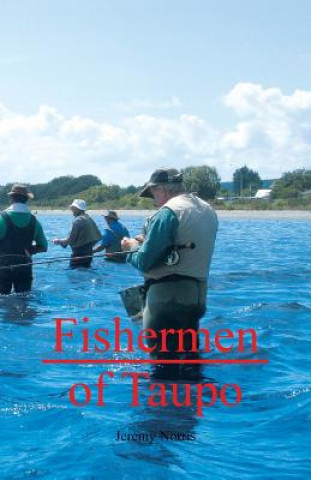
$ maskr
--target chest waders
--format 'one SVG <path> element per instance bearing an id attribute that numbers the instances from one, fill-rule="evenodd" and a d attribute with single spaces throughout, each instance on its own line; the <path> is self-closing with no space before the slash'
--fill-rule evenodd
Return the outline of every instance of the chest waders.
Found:
<path id="1" fill-rule="evenodd" d="M 7 212 L 2 212 L 1 215 L 6 223 L 7 230 L 4 238 L 0 240 L 0 266 L 5 268 L 0 269 L 0 294 L 9 294 L 13 287 L 16 293 L 31 290 L 32 280 L 32 273 L 31 258 L 25 254 L 25 250 L 31 251 L 32 244 L 35 236 L 36 220 L 35 216 L 31 215 L 30 223 L 24 227 L 17 227 L 13 222 Z M 21 268 L 17 265 L 29 263 Z"/>

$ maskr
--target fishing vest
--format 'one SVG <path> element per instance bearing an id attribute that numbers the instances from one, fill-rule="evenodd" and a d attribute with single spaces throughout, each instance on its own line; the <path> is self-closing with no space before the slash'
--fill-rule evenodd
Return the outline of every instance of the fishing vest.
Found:
<path id="1" fill-rule="evenodd" d="M 175 244 L 176 247 L 193 243 L 195 248 L 185 248 L 178 250 L 179 260 L 177 264 L 167 265 L 164 261 L 159 265 L 152 268 L 145 273 L 146 280 L 151 279 L 157 280 L 170 275 L 180 275 L 195 278 L 202 281 L 206 281 L 208 276 L 218 225 L 217 215 L 209 204 L 193 194 L 181 194 L 169 200 L 162 208 L 168 208 L 174 212 L 178 219 L 179 223 Z"/>
<path id="2" fill-rule="evenodd" d="M 101 234 L 96 224 L 93 219 L 86 214 L 81 214 L 75 219 L 74 223 L 75 227 L 78 227 L 78 235 L 73 245 L 72 243 L 71 246 L 73 248 L 79 248 L 84 246 L 88 244 L 95 245 L 101 238 Z"/>
<path id="3" fill-rule="evenodd" d="M 25 255 L 25 250 L 30 251 L 35 235 L 36 221 L 36 217 L 33 215 L 31 215 L 30 223 L 24 227 L 17 227 L 13 222 L 7 212 L 2 212 L 1 215 L 6 223 L 7 229 L 5 236 L 0 241 L 0 255 L 6 255 L 10 254 L 15 255 Z"/>

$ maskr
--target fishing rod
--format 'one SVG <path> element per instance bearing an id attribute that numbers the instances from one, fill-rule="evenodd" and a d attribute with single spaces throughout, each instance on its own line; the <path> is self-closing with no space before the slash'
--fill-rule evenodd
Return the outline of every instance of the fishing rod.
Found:
<path id="1" fill-rule="evenodd" d="M 119 251 L 111 253 L 106 252 L 106 253 L 99 255 L 90 255 L 78 257 L 75 256 L 74 258 L 79 258 L 79 259 L 92 257 L 93 258 L 100 258 L 108 256 L 119 255 L 125 255 L 129 253 L 133 253 L 133 249 L 132 251 Z M 68 260 L 72 259 L 74 257 L 65 256 L 62 256 L 58 257 L 44 257 L 44 261 L 48 261 L 49 260 L 53 261 Z M 4 255 L 0 255 L 0 259 L 3 257 L 27 257 L 27 255 L 23 254 L 2 254 Z M 40 262 L 34 262 L 33 265 L 38 263 Z"/>
<path id="2" fill-rule="evenodd" d="M 24 263 L 19 264 L 11 265 L 0 266 L 0 270 L 5 269 L 11 269 L 29 266 L 42 265 L 47 265 L 55 263 L 59 263 L 71 260 L 77 261 L 82 260 L 89 258 L 111 258 L 115 256 L 123 256 L 134 252 L 132 251 L 122 251 L 118 252 L 108 253 L 97 255 L 92 255 L 68 257 L 49 257 L 41 261 Z M 25 255 L 13 254 L 9 254 L 5 255 L 1 255 L 0 258 L 3 257 L 9 256 L 11 257 L 18 256 L 20 257 Z"/>
<path id="3" fill-rule="evenodd" d="M 24 267 L 28 266 L 45 265 L 64 262 L 70 260 L 78 261 L 83 260 L 89 258 L 111 258 L 115 257 L 124 256 L 128 254 L 138 252 L 139 248 L 131 250 L 120 251 L 95 255 L 78 256 L 48 257 L 41 261 L 32 262 L 10 265 L 0 266 L 0 270 L 5 269 L 11 269 Z M 169 249 L 172 253 L 182 249 L 194 249 L 196 245 L 192 241 L 185 244 L 169 247 Z M 0 259 L 3 257 L 20 257 L 25 255 L 17 254 L 6 254 L 0 255 Z"/>

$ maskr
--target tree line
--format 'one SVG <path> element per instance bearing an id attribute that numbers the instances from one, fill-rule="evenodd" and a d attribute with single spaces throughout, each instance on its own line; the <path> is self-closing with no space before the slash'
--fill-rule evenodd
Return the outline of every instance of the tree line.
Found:
<path id="1" fill-rule="evenodd" d="M 28 184 L 29 189 L 34 193 L 35 199 L 33 204 L 39 207 L 64 208 L 68 207 L 74 197 L 80 196 L 86 200 L 90 206 L 99 207 L 109 205 L 110 208 L 148 209 L 153 207 L 153 202 L 148 199 L 143 199 L 139 197 L 140 186 L 121 187 L 116 184 L 104 185 L 96 175 L 84 175 L 77 177 L 68 175 L 56 178 L 46 183 L 36 184 Z M 259 173 L 245 166 L 235 170 L 231 184 L 231 191 L 222 189 L 221 179 L 215 167 L 203 166 L 190 166 L 180 170 L 183 174 L 185 187 L 188 192 L 195 192 L 202 198 L 208 200 L 215 200 L 218 195 L 235 195 L 239 197 L 252 197 L 263 185 L 263 181 L 260 177 Z M 284 173 L 281 178 L 273 182 L 271 195 L 271 199 L 297 199 L 311 189 L 311 170 L 300 169 Z M 0 206 L 7 205 L 7 194 L 12 186 L 12 182 L 0 187 Z"/>

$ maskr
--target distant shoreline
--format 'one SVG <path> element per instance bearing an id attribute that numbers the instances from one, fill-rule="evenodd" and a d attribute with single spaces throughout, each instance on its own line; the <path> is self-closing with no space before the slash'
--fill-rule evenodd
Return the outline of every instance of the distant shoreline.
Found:
<path id="1" fill-rule="evenodd" d="M 311 211 L 295 210 L 216 210 L 219 220 L 233 219 L 240 220 L 282 220 L 305 221 L 311 221 Z M 155 212 L 151 210 L 121 210 L 116 210 L 120 216 L 138 216 L 147 217 Z M 55 210 L 49 209 L 33 209 L 32 211 L 37 213 L 39 215 L 43 215 L 62 214 L 67 215 L 71 213 L 69 209 L 64 210 L 56 209 Z M 87 211 L 92 215 L 102 215 L 108 210 L 90 210 Z"/>

